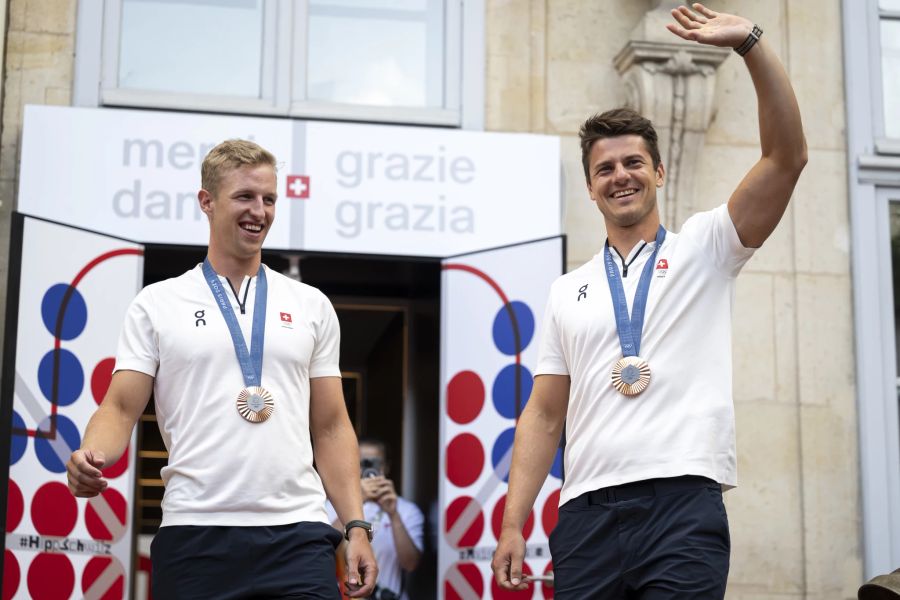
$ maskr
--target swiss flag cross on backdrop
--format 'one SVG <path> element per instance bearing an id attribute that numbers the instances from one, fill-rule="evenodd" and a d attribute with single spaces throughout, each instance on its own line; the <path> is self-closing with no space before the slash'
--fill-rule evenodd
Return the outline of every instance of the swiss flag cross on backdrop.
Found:
<path id="1" fill-rule="evenodd" d="M 310 194 L 310 177 L 306 175 L 287 175 L 287 197 L 291 198 L 308 199 Z"/>
<path id="2" fill-rule="evenodd" d="M 291 323 L 292 323 L 292 317 L 290 313 L 282 312 L 280 312 L 280 317 L 282 322 Z"/>
<path id="3" fill-rule="evenodd" d="M 657 261 L 656 269 L 668 269 L 668 264 L 666 259 L 662 258 Z"/>

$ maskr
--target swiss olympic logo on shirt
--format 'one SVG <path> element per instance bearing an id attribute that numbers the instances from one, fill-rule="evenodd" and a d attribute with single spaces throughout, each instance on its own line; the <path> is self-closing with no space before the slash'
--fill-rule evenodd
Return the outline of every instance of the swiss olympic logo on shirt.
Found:
<path id="1" fill-rule="evenodd" d="M 655 267 L 655 271 L 656 277 L 661 278 L 666 276 L 669 267 L 667 259 L 663 258 L 659 258 L 657 262 Z"/>
<path id="2" fill-rule="evenodd" d="M 280 312 L 280 316 L 281 326 L 287 328 L 293 328 L 292 317 L 291 313 L 284 312 Z"/>

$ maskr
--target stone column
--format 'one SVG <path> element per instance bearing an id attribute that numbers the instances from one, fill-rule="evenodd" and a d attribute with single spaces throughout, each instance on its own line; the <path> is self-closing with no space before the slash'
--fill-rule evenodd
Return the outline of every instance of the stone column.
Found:
<path id="1" fill-rule="evenodd" d="M 630 40 L 614 59 L 615 66 L 622 78 L 624 94 L 623 104 L 641 113 L 652 121 L 659 136 L 659 148 L 666 171 L 666 183 L 658 195 L 662 224 L 676 231 L 695 210 L 695 176 L 706 133 L 713 116 L 716 68 L 733 52 L 729 49 L 701 45 L 681 40 L 665 29 L 665 24 L 673 21 L 669 11 L 679 3 L 665 0 L 656 0 L 656 7 L 647 13 L 633 33 Z"/>

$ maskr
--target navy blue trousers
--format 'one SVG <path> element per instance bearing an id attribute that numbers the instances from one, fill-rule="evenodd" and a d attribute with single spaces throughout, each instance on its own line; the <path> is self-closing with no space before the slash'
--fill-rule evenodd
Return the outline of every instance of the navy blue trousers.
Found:
<path id="1" fill-rule="evenodd" d="M 549 540 L 555 575 L 555 599 L 560 600 L 602 600 L 635 599 L 646 600 L 689 599 L 719 600 L 724 597 L 730 557 L 730 540 L 727 517 L 719 484 L 703 477 L 685 476 L 630 483 L 585 493 L 560 507 L 558 523 Z"/>
<path id="2" fill-rule="evenodd" d="M 304 522 L 282 526 L 227 527 L 223 526 L 173 526 L 160 528 L 151 545 L 152 573 L 152 595 L 159 600 L 182 600 L 211 599 L 220 600 L 292 598 L 308 600 L 341 600 L 336 578 L 335 549 L 342 538 L 340 532 L 325 523 Z"/>

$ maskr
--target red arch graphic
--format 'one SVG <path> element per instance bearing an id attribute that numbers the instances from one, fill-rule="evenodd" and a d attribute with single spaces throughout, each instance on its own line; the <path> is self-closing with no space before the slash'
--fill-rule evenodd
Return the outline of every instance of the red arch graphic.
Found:
<path id="1" fill-rule="evenodd" d="M 442 266 L 442 270 L 455 270 L 467 272 L 476 276 L 485 282 L 497 293 L 509 315 L 514 335 L 516 374 L 514 385 L 515 385 L 516 411 L 516 421 L 521 413 L 521 409 L 523 402 L 521 398 L 522 394 L 520 378 L 521 362 L 521 354 L 522 348 L 520 331 L 518 322 L 510 301 L 503 290 L 496 281 L 487 274 L 480 270 L 472 266 L 459 263 L 447 263 Z"/>
<path id="2" fill-rule="evenodd" d="M 142 256 L 144 253 L 142 249 L 134 249 L 124 248 L 107 252 L 98 256 L 87 263 L 74 277 L 62 299 L 56 321 L 54 339 L 54 357 L 51 402 L 50 426 L 49 431 L 12 428 L 11 434 L 16 434 L 45 439 L 55 439 L 57 431 L 57 421 L 59 378 L 59 350 L 61 346 L 61 337 L 64 315 L 73 292 L 82 279 L 93 269 L 105 261 L 119 256 L 130 255 Z"/>

